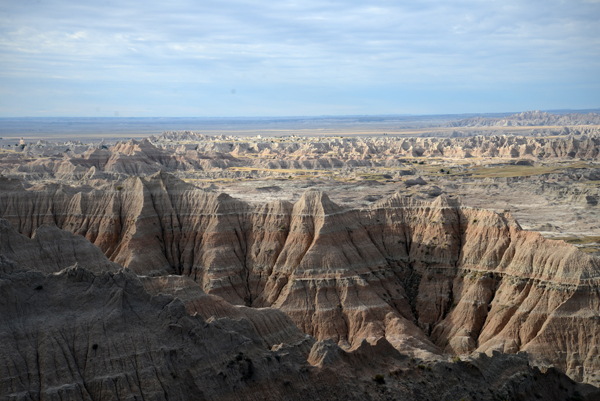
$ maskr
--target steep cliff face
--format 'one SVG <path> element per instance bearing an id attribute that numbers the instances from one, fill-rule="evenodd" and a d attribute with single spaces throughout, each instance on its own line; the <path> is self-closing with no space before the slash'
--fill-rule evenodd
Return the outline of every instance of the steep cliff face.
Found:
<path id="1" fill-rule="evenodd" d="M 35 240 L 19 235 L 3 220 L 0 254 L 0 388 L 0 398 L 11 400 L 195 400 L 301 400 L 309 399 L 372 400 L 400 399 L 419 400 L 424 398 L 459 399 L 471 394 L 481 400 L 541 398 L 558 401 L 569 395 L 584 400 L 596 400 L 599 393 L 597 388 L 575 383 L 553 368 L 542 371 L 529 365 L 526 356 L 495 353 L 492 358 L 479 354 L 459 362 L 429 361 L 427 368 L 401 354 L 383 337 L 371 344 L 364 340 L 354 352 L 345 352 L 331 340 L 319 342 L 300 331 L 284 313 L 276 309 L 233 306 L 217 296 L 207 294 L 187 276 L 139 277 L 130 271 L 106 272 L 113 266 L 96 247 L 97 260 L 88 258 L 85 252 L 64 256 L 70 248 L 95 247 L 82 238 L 47 227 L 37 230 Z M 23 250 L 46 256 L 33 264 L 26 258 L 17 263 L 5 256 L 20 257 Z M 96 274 L 82 267 L 60 268 L 74 257 L 76 263 L 97 269 Z M 43 230 L 55 232 L 53 236 L 37 236 Z M 390 372 L 385 376 L 374 376 L 382 372 Z"/>
<path id="2" fill-rule="evenodd" d="M 40 271 L 46 273 L 53 273 L 80 263 L 92 271 L 97 273 L 107 271 L 117 272 L 122 266 L 108 260 L 100 249 L 81 237 L 60 229 L 52 225 L 45 225 L 36 229 L 31 238 L 25 236 L 16 231 L 5 219 L 0 219 L 0 255 L 14 263 L 3 264 L 4 272 L 11 272 L 17 265 L 19 269 Z"/>
<path id="3" fill-rule="evenodd" d="M 127 400 L 131 399 L 170 400 L 257 399 L 265 394 L 271 399 L 282 397 L 315 398 L 319 393 L 331 395 L 324 380 L 301 370 L 302 354 L 290 352 L 273 352 L 264 347 L 247 321 L 225 318 L 208 322 L 198 316 L 190 316 L 181 301 L 165 295 L 153 297 L 146 292 L 137 277 L 131 272 L 93 274 L 83 268 L 73 268 L 48 276 L 34 272 L 24 272 L 3 277 L 0 281 L 0 342 L 0 396 L 5 399 L 62 400 Z M 282 385 L 285 380 L 290 381 L 294 376 L 304 378 L 303 382 L 293 388 Z M 349 382 L 345 389 L 335 388 L 351 398 L 355 390 Z M 333 374 L 330 378 L 334 384 L 340 380 Z"/>
<path id="4" fill-rule="evenodd" d="M 200 315 L 190 316 L 181 300 L 165 295 L 152 296 L 146 292 L 137 276 L 127 271 L 94 274 L 84 268 L 69 268 L 54 274 L 26 271 L 0 275 L 0 398 L 11 400 L 49 400 L 53 401 L 98 400 L 304 400 L 308 399 L 373 400 L 397 399 L 418 400 L 425 398 L 459 399 L 470 394 L 489 401 L 500 398 L 530 400 L 533 396 L 556 401 L 572 396 L 591 401 L 599 396 L 596 388 L 575 383 L 553 369 L 543 372 L 529 366 L 526 357 L 512 355 L 478 356 L 461 363 L 433 362 L 426 371 L 399 354 L 384 338 L 372 346 L 365 342 L 354 352 L 346 353 L 332 341 L 314 343 L 307 360 L 293 344 L 284 343 L 270 351 L 248 320 L 227 317 L 205 320 Z M 373 382 L 372 376 L 381 371 L 391 371 L 380 385 Z M 255 309 L 256 316 L 263 312 Z M 0 258 L 0 266 L 6 262 Z"/>
<path id="5" fill-rule="evenodd" d="M 144 178 L 131 178 L 103 190 L 76 190 L 68 187 L 50 186 L 26 190 L 9 179 L 0 182 L 0 215 L 27 236 L 43 223 L 52 222 L 61 228 L 85 236 L 114 261 L 144 276 L 180 275 L 189 277 L 199 285 L 198 290 L 221 297 L 232 304 L 276 308 L 284 311 L 301 330 L 319 340 L 332 339 L 345 349 L 357 349 L 365 339 L 373 344 L 383 336 L 397 349 L 423 358 L 446 352 L 456 354 L 497 350 L 512 353 L 525 349 L 538 359 L 552 362 L 576 379 L 598 384 L 592 373 L 598 371 L 599 363 L 597 331 L 600 320 L 598 289 L 600 262 L 559 241 L 548 241 L 536 233 L 523 231 L 510 215 L 462 207 L 451 199 L 439 198 L 434 202 L 415 201 L 398 193 L 365 209 L 342 209 L 320 192 L 309 189 L 297 203 L 275 202 L 252 206 L 225 195 L 202 191 L 167 174 L 160 173 Z"/>

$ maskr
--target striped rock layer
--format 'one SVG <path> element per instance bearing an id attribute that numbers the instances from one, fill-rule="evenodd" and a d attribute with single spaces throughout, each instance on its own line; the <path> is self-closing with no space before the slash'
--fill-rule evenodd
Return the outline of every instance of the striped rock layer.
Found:
<path id="1" fill-rule="evenodd" d="M 439 198 L 432 202 L 417 201 L 398 193 L 365 209 L 342 209 L 320 191 L 308 190 L 296 204 L 278 201 L 254 206 L 224 195 L 204 191 L 161 172 L 145 178 L 131 177 L 118 186 L 108 186 L 100 190 L 53 185 L 24 189 L 17 180 L 0 180 L 0 215 L 22 234 L 30 237 L 38 227 L 49 223 L 82 236 L 98 246 L 109 259 L 144 276 L 188 276 L 204 292 L 221 297 L 233 305 L 276 308 L 286 313 L 300 330 L 320 340 L 332 339 L 345 349 L 357 349 L 365 339 L 372 344 L 384 336 L 396 349 L 423 357 L 445 353 L 466 354 L 476 351 L 528 352 L 533 358 L 555 364 L 574 379 L 598 385 L 594 374 L 600 370 L 600 358 L 598 354 L 600 315 L 599 279 L 600 260 L 584 254 L 564 242 L 546 240 L 537 233 L 522 230 L 510 214 L 467 208 L 452 199 Z M 145 284 L 159 293 L 160 280 Z M 173 278 L 163 280 L 164 287 L 173 289 Z M 185 305 L 193 309 L 193 288 Z M 274 315 L 285 333 L 286 325 L 280 316 Z M 264 340 L 279 334 L 265 330 Z"/>

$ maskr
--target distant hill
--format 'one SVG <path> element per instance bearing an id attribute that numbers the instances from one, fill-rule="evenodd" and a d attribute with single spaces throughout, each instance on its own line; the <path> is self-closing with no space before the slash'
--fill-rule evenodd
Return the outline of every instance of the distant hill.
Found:
<path id="1" fill-rule="evenodd" d="M 451 121 L 445 124 L 446 127 L 507 127 L 530 126 L 562 126 L 585 125 L 596 125 L 600 124 L 600 114 L 593 113 L 585 114 L 572 113 L 562 114 L 552 114 L 547 112 L 543 112 L 539 111 L 528 111 L 505 117 L 494 118 L 478 117 L 469 118 L 456 121 Z"/>

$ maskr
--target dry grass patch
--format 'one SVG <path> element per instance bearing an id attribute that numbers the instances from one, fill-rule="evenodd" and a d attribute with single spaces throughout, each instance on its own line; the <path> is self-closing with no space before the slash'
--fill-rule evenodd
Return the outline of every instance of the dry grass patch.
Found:
<path id="1" fill-rule="evenodd" d="M 537 166 L 515 165 L 510 165 L 494 167 L 477 167 L 464 174 L 470 174 L 475 178 L 515 177 L 524 177 L 547 174 L 561 171 L 567 169 L 572 169 L 593 168 L 596 167 L 584 162 L 577 162 L 566 165 L 556 164 L 558 165 Z"/>
<path id="2" fill-rule="evenodd" d="M 562 240 L 570 244 L 577 246 L 578 249 L 586 253 L 595 253 L 600 251 L 600 236 L 586 236 L 582 237 L 552 237 L 547 239 L 556 240 Z"/>

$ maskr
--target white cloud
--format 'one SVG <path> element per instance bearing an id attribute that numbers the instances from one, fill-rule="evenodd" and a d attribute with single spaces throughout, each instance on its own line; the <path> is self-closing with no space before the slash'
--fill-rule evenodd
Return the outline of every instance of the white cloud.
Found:
<path id="1" fill-rule="evenodd" d="M 250 0 L 144 2 L 124 1 L 104 3 L 89 3 L 63 0 L 52 3 L 4 2 L 0 7 L 0 83 L 17 77 L 35 79 L 62 76 L 85 83 L 103 81 L 159 85 L 171 82 L 207 83 L 229 85 L 234 81 L 266 86 L 303 84 L 344 89 L 375 85 L 418 85 L 448 87 L 515 85 L 524 83 L 565 84 L 574 80 L 598 85 L 600 65 L 600 35 L 598 2 L 531 1 L 525 2 L 510 0 L 499 2 L 464 0 L 450 2 L 434 0 L 407 3 L 386 1 L 362 2 L 285 1 L 269 3 Z"/>

